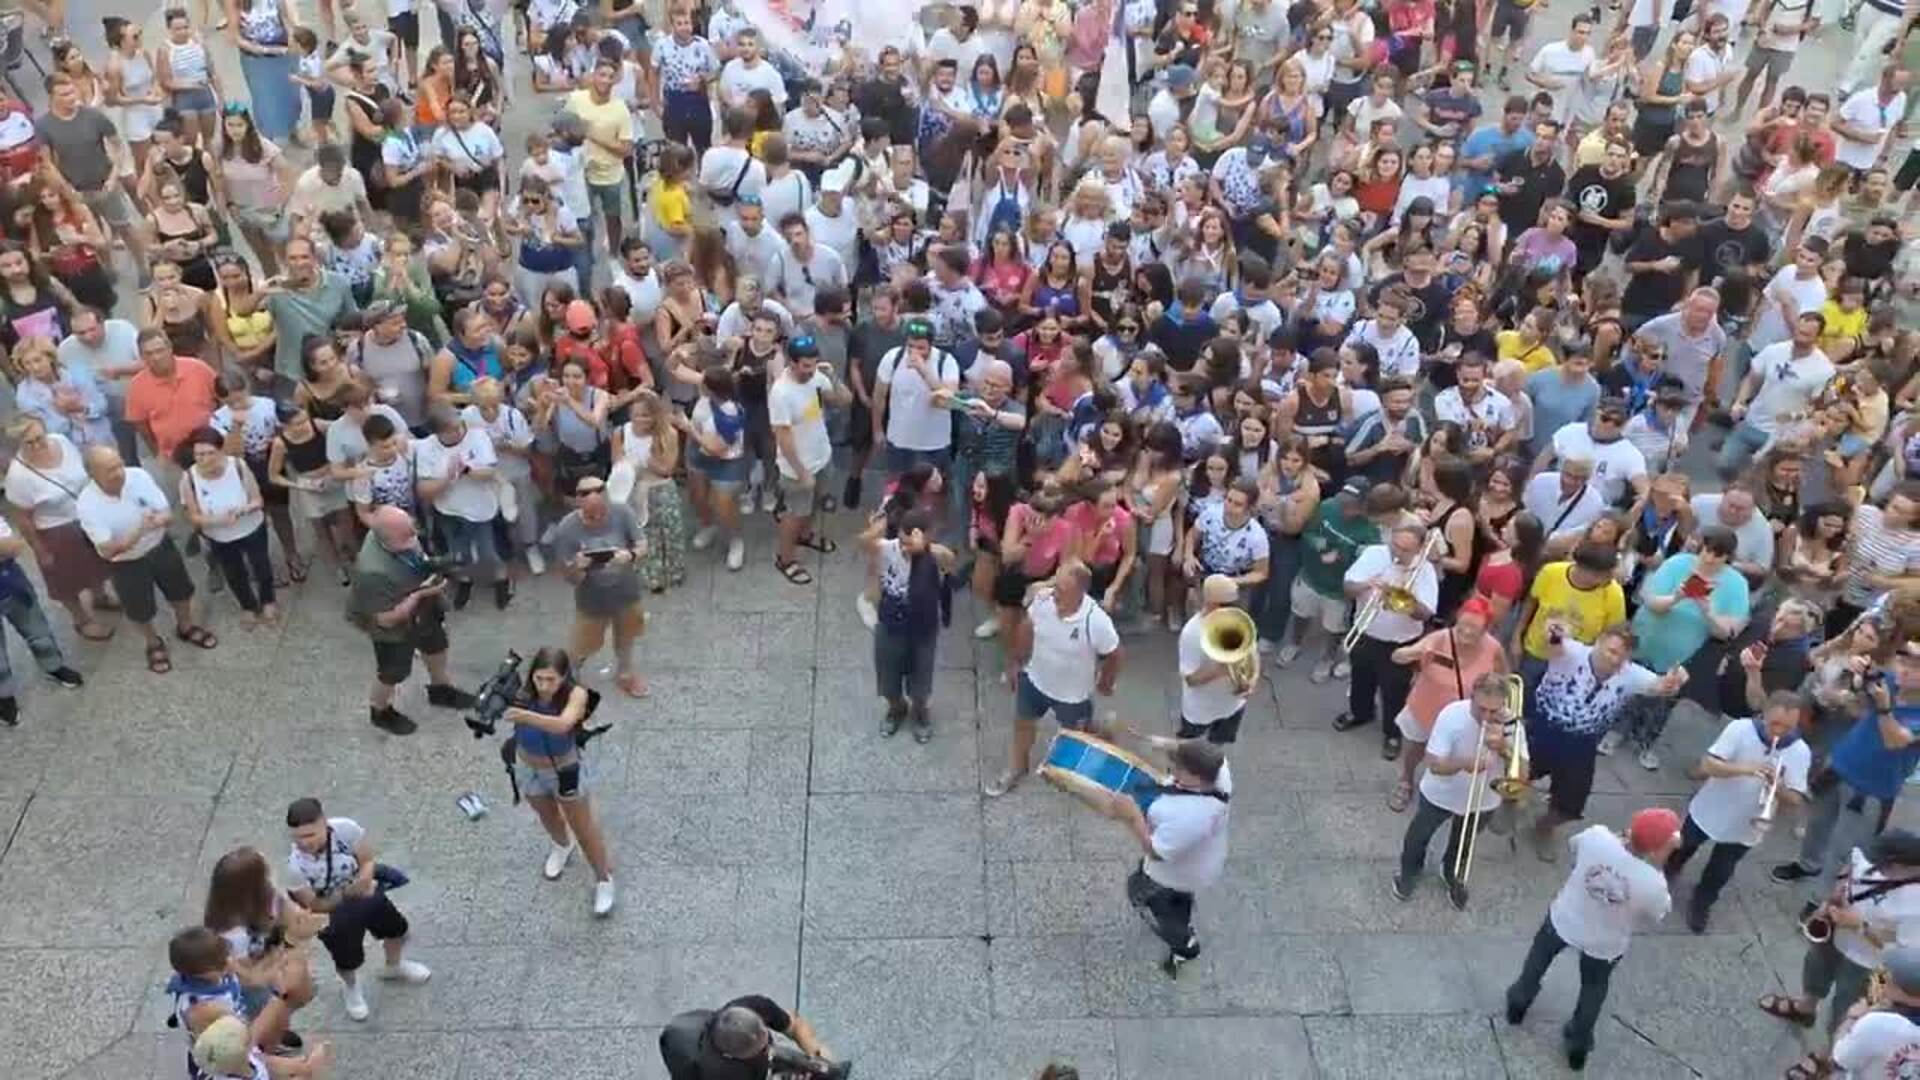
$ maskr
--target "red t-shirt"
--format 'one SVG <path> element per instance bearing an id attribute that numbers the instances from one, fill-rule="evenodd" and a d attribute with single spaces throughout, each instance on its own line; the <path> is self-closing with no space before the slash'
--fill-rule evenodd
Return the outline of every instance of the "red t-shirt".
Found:
<path id="1" fill-rule="evenodd" d="M 1402 176 L 1397 175 L 1390 179 L 1361 181 L 1353 188 L 1353 196 L 1362 210 L 1383 217 L 1390 214 L 1398 199 Z"/>
<path id="2" fill-rule="evenodd" d="M 1521 568 L 1517 563 L 1510 562 L 1498 565 L 1484 562 L 1475 578 L 1475 588 L 1478 593 L 1490 597 L 1502 597 L 1516 604 L 1523 594 L 1525 583 Z"/>
<path id="3" fill-rule="evenodd" d="M 217 406 L 215 372 L 208 365 L 193 357 L 175 357 L 175 373 L 163 380 L 145 369 L 134 375 L 128 385 L 124 415 L 129 423 L 145 426 L 151 433 L 157 449 L 164 455 L 171 456 L 175 448 L 197 429 L 207 424 Z"/>

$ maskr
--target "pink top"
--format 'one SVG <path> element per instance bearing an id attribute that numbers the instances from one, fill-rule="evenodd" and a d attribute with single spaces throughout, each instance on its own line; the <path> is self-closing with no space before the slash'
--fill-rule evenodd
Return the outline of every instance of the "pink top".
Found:
<path id="1" fill-rule="evenodd" d="M 1019 521 L 1019 529 L 1027 547 L 1020 571 L 1028 577 L 1040 577 L 1052 573 L 1057 567 L 1064 551 L 1077 540 L 1078 531 L 1068 514 L 1062 514 L 1054 518 L 1051 524 L 1035 532 L 1035 514 L 1027 504 L 1019 503 L 1011 508 L 1008 520 L 1008 531 L 1013 531 L 1015 521 Z"/>
<path id="2" fill-rule="evenodd" d="M 1424 639 L 1432 643 L 1433 652 L 1417 671 L 1406 704 L 1407 709 L 1420 725 L 1430 731 L 1439 711 L 1448 704 L 1463 698 L 1462 688 L 1470 689 L 1480 676 L 1498 669 L 1504 655 L 1502 647 L 1493 634 L 1484 634 L 1479 649 L 1462 649 L 1457 677 L 1446 631 L 1438 631 Z"/>
<path id="3" fill-rule="evenodd" d="M 1123 506 L 1117 505 L 1111 511 L 1110 520 L 1112 527 L 1096 544 L 1090 560 L 1092 565 L 1105 567 L 1117 564 L 1121 557 L 1123 530 L 1133 529 L 1133 514 Z M 1091 502 L 1079 502 L 1068 509 L 1064 515 L 1072 522 L 1075 530 L 1083 536 L 1096 534 L 1101 527 L 1098 505 Z"/>

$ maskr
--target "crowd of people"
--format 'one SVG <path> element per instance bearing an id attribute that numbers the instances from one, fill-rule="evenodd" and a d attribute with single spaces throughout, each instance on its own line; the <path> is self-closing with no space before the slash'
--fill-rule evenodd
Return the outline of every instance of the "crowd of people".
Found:
<path id="1" fill-rule="evenodd" d="M 938 737 L 931 676 L 957 594 L 972 593 L 979 641 L 998 640 L 1015 716 L 1006 765 L 982 785 L 998 797 L 1027 778 L 1043 718 L 1108 740 L 1132 737 L 1095 698 L 1112 694 L 1130 643 L 1170 634 L 1182 677 L 1178 733 L 1146 741 L 1170 761 L 1158 798 L 1095 800 L 1142 842 L 1142 866 L 1125 888 L 1168 947 L 1168 975 L 1199 953 L 1192 906 L 1225 863 L 1230 751 L 1262 668 L 1347 684 L 1337 731 L 1376 728 L 1408 828 L 1391 894 L 1411 898 L 1442 827 L 1446 894 L 1464 909 L 1473 838 L 1512 769 L 1551 788 L 1528 831 L 1540 859 L 1576 862 L 1507 1001 L 1518 1024 L 1560 948 L 1580 952 L 1582 991 L 1565 1050 L 1583 1065 L 1612 967 L 1698 849 L 1711 848 L 1684 917 L 1697 933 L 1769 813 L 1805 807 L 1801 852 L 1771 876 L 1801 886 L 1833 935 L 1809 951 L 1803 995 L 1768 995 L 1769 1013 L 1842 1032 L 1791 1075 L 1858 1074 L 1919 1039 L 1920 963 L 1886 948 L 1912 939 L 1914 840 L 1885 823 L 1920 748 L 1920 278 L 1912 118 L 1920 48 L 1912 5 L 1640 0 L 1533 33 L 1534 2 L 1445 0 L 1020 0 L 948 8 L 900 41 L 876 42 L 790 6 L 441 2 L 436 36 L 415 11 L 322 3 L 314 25 L 283 0 L 228 0 L 223 14 L 168 8 L 157 29 L 109 17 L 98 49 L 68 40 L 59 7 L 44 109 L 0 99 L 0 339 L 14 393 L 0 545 L 0 606 L 53 681 L 79 686 L 42 606 L 57 601 L 83 648 L 131 625 L 156 676 L 172 670 L 172 647 L 218 648 L 209 592 L 231 597 L 242 630 L 279 622 L 283 591 L 337 580 L 376 657 L 368 720 L 392 736 L 417 730 L 395 696 L 421 657 L 432 707 L 472 708 L 448 672 L 449 620 L 482 592 L 506 610 L 521 582 L 554 571 L 575 589 L 567 641 L 534 657 L 512 709 L 511 773 L 553 842 L 542 872 L 557 879 L 578 847 L 592 867 L 594 915 L 614 909 L 613 861 L 587 799 L 583 725 L 599 699 L 576 675 L 611 635 L 614 688 L 639 699 L 646 598 L 681 586 L 698 560 L 745 566 L 747 515 L 772 515 L 781 587 L 805 588 L 842 539 L 867 574 L 853 603 L 872 630 L 880 736 Z M 364 935 L 383 942 L 388 980 L 425 982 L 362 828 L 305 798 L 288 809 L 290 887 L 250 848 L 221 860 L 202 927 L 172 942 L 180 1022 L 203 1041 L 247 1020 L 241 1051 L 194 1052 L 194 1077 L 313 1071 L 286 1022 L 314 993 L 300 941 L 319 936 L 359 1020 Z M 1685 816 L 1646 810 L 1620 832 L 1581 822 L 1601 755 L 1658 770 L 1679 700 L 1726 719 Z M 779 1031 L 820 1071 L 829 1058 L 800 1018 L 753 997 L 669 1029 L 674 1077 L 716 1076 L 713 1058 L 763 1060 Z M 1243 611 L 1258 644 L 1223 660 L 1216 635 L 1228 609 Z M 552 119 L 510 146 L 504 121 L 527 92 Z M 1800 68 L 1809 47 L 1852 50 L 1835 86 Z M 1851 1009 L 1868 994 L 1906 1028 Z M 230 49 L 248 93 L 220 81 Z M 1 671 L 0 722 L 20 712 Z"/>

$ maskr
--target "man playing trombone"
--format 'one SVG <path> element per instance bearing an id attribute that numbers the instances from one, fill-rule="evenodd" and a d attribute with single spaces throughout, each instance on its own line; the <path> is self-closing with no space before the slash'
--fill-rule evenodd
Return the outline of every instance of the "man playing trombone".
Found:
<path id="1" fill-rule="evenodd" d="M 1415 523 L 1403 523 L 1390 530 L 1386 544 L 1366 547 L 1344 575 L 1344 590 L 1359 606 L 1345 642 L 1351 663 L 1348 710 L 1336 717 L 1333 727 L 1340 732 L 1374 724 L 1377 707 L 1385 720 L 1382 752 L 1387 761 L 1396 759 L 1403 740 L 1394 723 L 1405 703 L 1411 686 L 1412 670 L 1392 662 L 1395 650 L 1419 640 L 1438 602 L 1438 575 L 1429 557 L 1440 536 Z"/>
<path id="2" fill-rule="evenodd" d="M 1509 776 L 1509 724 L 1517 720 L 1509 699 L 1509 682 L 1506 676 L 1487 672 L 1474 681 L 1468 698 L 1445 706 L 1437 715 L 1425 750 L 1425 773 L 1420 781 L 1416 809 L 1404 836 L 1398 873 L 1391 879 L 1395 899 L 1408 901 L 1424 867 L 1430 840 L 1444 823 L 1450 831 L 1441 870 L 1453 907 L 1464 910 L 1468 897 L 1466 881 L 1471 839 L 1487 814 L 1503 802 L 1494 784 Z"/>
<path id="3" fill-rule="evenodd" d="M 1798 732 L 1810 705 L 1806 699 L 1793 691 L 1777 691 L 1768 698 L 1761 717 L 1736 719 L 1727 724 L 1699 762 L 1698 771 L 1706 778 L 1689 804 L 1682 831 L 1682 843 L 1667 860 L 1664 870 L 1671 884 L 1697 850 L 1710 842 L 1713 850 L 1687 907 L 1686 924 L 1695 933 L 1705 933 L 1711 908 L 1745 854 L 1762 839 L 1781 808 L 1799 806 L 1805 798 L 1812 753 Z"/>

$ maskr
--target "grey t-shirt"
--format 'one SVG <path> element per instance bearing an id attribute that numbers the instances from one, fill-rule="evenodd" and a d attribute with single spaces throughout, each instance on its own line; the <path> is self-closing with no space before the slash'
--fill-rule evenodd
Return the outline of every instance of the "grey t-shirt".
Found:
<path id="1" fill-rule="evenodd" d="M 632 511 L 625 506 L 609 505 L 606 519 L 598 526 L 588 524 L 578 511 L 569 513 L 549 530 L 545 538 L 561 565 L 569 562 L 580 552 L 619 548 L 630 549 L 641 539 L 641 529 Z M 641 584 L 632 563 L 618 566 L 606 562 L 590 567 L 576 586 L 575 600 L 578 613 L 600 618 L 612 617 L 640 599 Z"/>
<path id="2" fill-rule="evenodd" d="M 104 113 L 94 108 L 82 106 L 72 118 L 64 120 L 46 112 L 36 119 L 36 130 L 51 149 L 58 169 L 76 189 L 84 193 L 103 191 L 113 176 L 113 163 L 107 151 L 106 140 L 118 136 L 117 128 Z"/>

